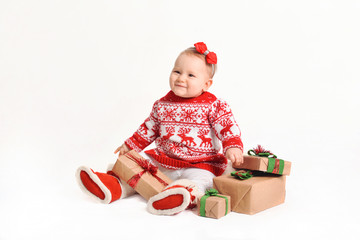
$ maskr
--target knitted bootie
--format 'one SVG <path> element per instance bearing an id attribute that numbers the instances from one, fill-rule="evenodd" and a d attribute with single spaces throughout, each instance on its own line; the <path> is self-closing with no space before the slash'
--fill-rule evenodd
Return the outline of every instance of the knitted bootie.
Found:
<path id="1" fill-rule="evenodd" d="M 91 169 L 87 167 L 83 166 L 77 169 L 76 174 L 76 178 L 81 189 L 87 194 L 94 197 L 99 200 L 103 203 L 110 203 L 124 197 L 128 196 L 127 189 L 131 187 L 127 186 L 124 186 L 125 184 L 121 182 L 119 178 L 111 171 L 104 173 L 95 172 Z"/>
<path id="2" fill-rule="evenodd" d="M 199 198 L 199 193 L 194 183 L 186 179 L 181 179 L 174 182 L 166 187 L 163 191 L 149 199 L 147 206 L 147 209 L 150 213 L 158 215 L 173 215 L 181 212 L 186 209 L 190 209 L 196 207 L 198 196 Z"/>

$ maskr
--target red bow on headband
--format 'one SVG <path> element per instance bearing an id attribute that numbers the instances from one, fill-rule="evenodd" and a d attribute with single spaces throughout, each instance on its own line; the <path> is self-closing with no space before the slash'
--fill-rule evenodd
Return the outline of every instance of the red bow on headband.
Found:
<path id="1" fill-rule="evenodd" d="M 217 62 L 217 57 L 215 53 L 214 52 L 210 52 L 207 48 L 206 44 L 202 42 L 199 42 L 194 44 L 195 47 L 198 52 L 205 55 L 206 57 L 206 61 L 210 64 L 216 64 Z"/>

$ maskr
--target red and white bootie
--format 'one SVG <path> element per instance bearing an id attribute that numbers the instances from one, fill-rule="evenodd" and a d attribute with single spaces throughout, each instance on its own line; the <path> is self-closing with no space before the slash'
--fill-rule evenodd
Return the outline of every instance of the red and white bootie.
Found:
<path id="1" fill-rule="evenodd" d="M 133 192 L 132 188 L 125 183 L 121 183 L 120 179 L 111 171 L 104 173 L 95 172 L 91 169 L 84 166 L 82 166 L 77 169 L 76 174 L 76 178 L 78 183 L 83 191 L 90 196 L 94 197 L 102 203 L 108 204 L 117 200 L 125 197 L 131 195 Z"/>
<path id="2" fill-rule="evenodd" d="M 186 209 L 190 209 L 195 207 L 198 199 L 200 195 L 198 190 L 194 183 L 189 180 L 185 179 L 181 179 L 176 181 L 175 181 L 166 187 L 163 191 L 156 195 L 150 198 L 147 204 L 147 209 L 150 213 L 158 215 L 173 215 L 181 212 Z"/>

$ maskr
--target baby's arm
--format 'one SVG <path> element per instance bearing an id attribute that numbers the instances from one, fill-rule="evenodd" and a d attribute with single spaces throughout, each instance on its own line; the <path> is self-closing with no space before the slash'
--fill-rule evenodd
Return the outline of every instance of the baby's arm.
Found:
<path id="1" fill-rule="evenodd" d="M 236 163 L 237 165 L 243 163 L 243 153 L 241 149 L 240 148 L 230 147 L 232 148 L 228 148 L 225 154 L 225 157 L 233 163 Z"/>
<path id="2" fill-rule="evenodd" d="M 131 149 L 124 143 L 116 149 L 114 153 L 115 154 L 119 152 L 119 156 L 122 155 L 123 155 L 130 151 Z"/>
<path id="3" fill-rule="evenodd" d="M 157 113 L 157 105 L 158 101 L 156 101 L 151 112 L 149 117 L 144 121 L 133 135 L 124 142 L 121 146 L 116 149 L 114 153 L 119 153 L 119 156 L 124 154 L 133 149 L 137 151 L 138 152 L 140 152 L 154 141 L 158 136 L 158 126 L 159 128 Z"/>
<path id="4" fill-rule="evenodd" d="M 229 106 L 225 101 L 219 99 L 212 104 L 212 110 L 209 118 L 214 129 L 217 137 L 221 140 L 223 147 L 225 157 L 233 163 L 243 163 L 243 144 L 241 140 L 241 133 Z"/>

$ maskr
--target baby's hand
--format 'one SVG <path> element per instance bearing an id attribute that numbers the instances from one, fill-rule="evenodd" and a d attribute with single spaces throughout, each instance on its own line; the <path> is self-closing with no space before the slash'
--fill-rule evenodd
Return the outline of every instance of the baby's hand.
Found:
<path id="1" fill-rule="evenodd" d="M 125 154 L 131 150 L 125 143 L 123 144 L 115 150 L 114 154 L 117 154 L 115 153 L 119 152 L 119 156 Z"/>
<path id="2" fill-rule="evenodd" d="M 226 150 L 225 157 L 233 163 L 239 164 L 243 163 L 243 154 L 241 150 L 242 149 L 236 148 L 230 148 Z"/>

